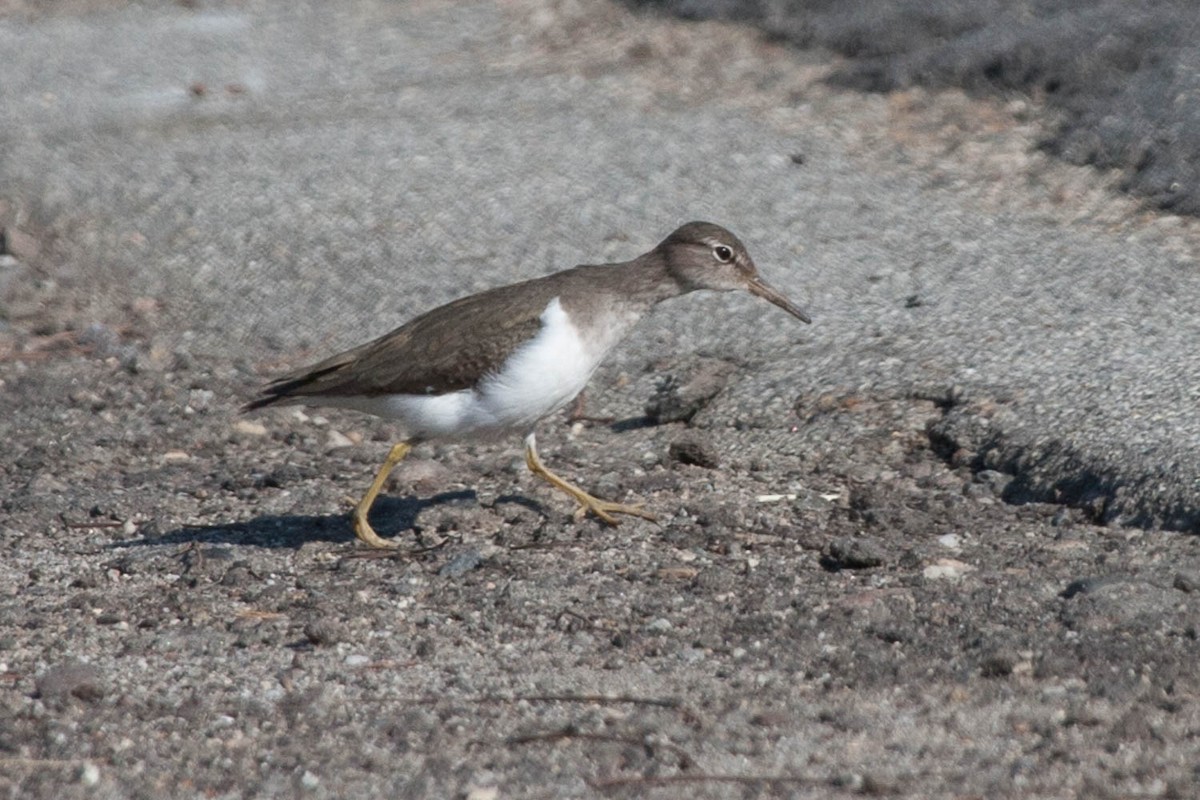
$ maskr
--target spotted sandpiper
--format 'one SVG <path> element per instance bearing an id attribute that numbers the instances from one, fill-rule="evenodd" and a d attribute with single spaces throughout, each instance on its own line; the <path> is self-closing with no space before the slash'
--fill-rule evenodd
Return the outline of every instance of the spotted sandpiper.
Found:
<path id="1" fill-rule="evenodd" d="M 590 512 L 607 524 L 618 525 L 617 513 L 655 519 L 638 504 L 626 505 L 597 498 L 546 469 L 537 452 L 534 426 L 539 420 L 567 406 L 584 388 L 597 366 L 639 319 L 659 302 L 697 290 L 745 290 L 774 304 L 804 322 L 811 322 L 806 313 L 762 279 L 741 241 L 729 231 L 712 223 L 691 222 L 678 228 L 652 250 L 626 263 L 579 266 L 538 278 L 477 293 L 426 312 L 380 338 L 275 379 L 244 410 L 276 405 L 301 404 L 348 408 L 400 421 L 408 438 L 394 446 L 352 514 L 356 537 L 374 548 L 396 547 L 397 542 L 380 538 L 368 522 L 369 510 L 392 470 L 416 444 L 429 440 L 462 439 L 506 432 L 523 432 L 526 464 L 532 472 L 578 502 L 577 516 Z"/>

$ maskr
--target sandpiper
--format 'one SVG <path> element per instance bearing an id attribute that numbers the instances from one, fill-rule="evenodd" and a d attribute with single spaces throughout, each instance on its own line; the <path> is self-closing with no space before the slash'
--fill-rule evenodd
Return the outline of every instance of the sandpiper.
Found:
<path id="1" fill-rule="evenodd" d="M 538 278 L 477 293 L 426 312 L 380 338 L 271 381 L 245 411 L 274 405 L 303 404 L 346 408 L 400 421 L 406 440 L 394 445 L 352 515 L 357 539 L 374 548 L 396 547 L 396 541 L 379 537 L 368 521 L 368 512 L 391 472 L 415 444 L 431 440 L 464 439 L 505 432 L 524 433 L 525 461 L 532 472 L 578 502 L 578 516 L 589 512 L 608 524 L 618 525 L 617 513 L 655 519 L 640 504 L 626 505 L 597 498 L 546 469 L 537 452 L 534 425 L 564 407 L 583 390 L 598 365 L 640 318 L 659 302 L 697 290 L 744 290 L 769 301 L 807 324 L 809 315 L 762 279 L 742 242 L 728 230 L 709 222 L 691 222 L 678 228 L 652 250 L 628 262 L 579 266 Z"/>

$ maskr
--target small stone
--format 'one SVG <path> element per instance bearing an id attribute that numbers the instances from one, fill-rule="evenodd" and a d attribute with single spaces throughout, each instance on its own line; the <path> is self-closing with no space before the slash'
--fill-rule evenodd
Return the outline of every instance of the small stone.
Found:
<path id="1" fill-rule="evenodd" d="M 984 658 L 980 665 L 981 675 L 986 678 L 1000 678 L 1010 676 L 1013 672 L 1017 661 L 1010 653 L 996 652 Z"/>
<path id="2" fill-rule="evenodd" d="M 665 634 L 673 628 L 672 624 L 668 619 L 660 617 L 652 621 L 645 626 L 645 632 L 657 635 Z"/>
<path id="3" fill-rule="evenodd" d="M 164 462 L 169 463 L 182 463 L 190 460 L 191 456 L 187 452 L 180 450 L 172 450 L 164 453 L 162 457 Z"/>
<path id="4" fill-rule="evenodd" d="M 86 787 L 93 787 L 99 783 L 101 775 L 99 767 L 91 761 L 85 761 L 79 772 L 79 782 Z"/>
<path id="5" fill-rule="evenodd" d="M 473 786 L 466 791 L 465 800 L 496 800 L 499 796 L 499 789 L 495 786 Z"/>
<path id="6" fill-rule="evenodd" d="M 326 450 L 332 450 L 351 447 L 355 444 L 351 438 L 336 430 L 331 429 L 328 433 L 325 444 Z"/>
<path id="7" fill-rule="evenodd" d="M 233 428 L 234 432 L 242 435 L 258 437 L 266 436 L 268 432 L 266 427 L 260 422 L 252 420 L 246 420 L 242 419 L 234 423 Z"/>
<path id="8" fill-rule="evenodd" d="M 825 556 L 822 560 L 822 565 L 827 569 L 837 570 L 844 569 L 867 569 L 881 566 L 885 560 L 883 551 L 878 544 L 868 539 L 844 537 L 831 542 L 827 548 Z"/>
<path id="9" fill-rule="evenodd" d="M 320 781 L 319 777 L 310 771 L 306 770 L 301 776 L 300 781 L 302 788 L 309 790 L 315 789 L 320 785 Z"/>
<path id="10" fill-rule="evenodd" d="M 1174 576 L 1173 587 L 1178 590 L 1188 593 L 1196 592 L 1200 587 L 1200 574 L 1193 572 L 1188 572 L 1180 571 Z"/>
<path id="11" fill-rule="evenodd" d="M 924 578 L 932 580 L 959 579 L 967 573 L 976 570 L 974 566 L 955 559 L 939 559 L 932 564 L 927 566 L 923 571 Z"/>
<path id="12" fill-rule="evenodd" d="M 755 496 L 755 501 L 761 504 L 772 504 L 784 501 L 789 501 L 797 499 L 797 494 L 790 494 L 772 493 L 770 494 L 763 494 Z"/>
<path id="13" fill-rule="evenodd" d="M 473 549 L 458 554 L 440 568 L 438 574 L 442 577 L 457 578 L 470 571 L 479 567 L 483 560 L 479 552 Z"/>
<path id="14" fill-rule="evenodd" d="M 689 581 L 695 578 L 699 573 L 699 569 L 694 567 L 675 566 L 661 568 L 656 572 L 657 577 L 663 580 L 670 581 Z"/>
<path id="15" fill-rule="evenodd" d="M 673 461 L 683 464 L 696 466 L 708 469 L 715 469 L 719 464 L 718 457 L 712 449 L 697 439 L 689 438 L 675 441 L 669 445 L 668 454 Z"/>
<path id="16" fill-rule="evenodd" d="M 306 624 L 303 630 L 305 636 L 311 644 L 322 646 L 333 645 L 345 639 L 341 626 L 331 619 L 317 619 Z"/>
<path id="17" fill-rule="evenodd" d="M 193 389 L 189 391 L 188 406 L 197 411 L 206 410 L 210 407 L 215 394 L 212 390 L 202 389 Z"/>
<path id="18" fill-rule="evenodd" d="M 370 663 L 370 659 L 368 656 L 360 654 L 350 654 L 344 658 L 344 663 L 347 667 L 354 668 L 364 667 Z"/>
<path id="19" fill-rule="evenodd" d="M 937 540 L 939 544 L 948 549 L 957 550 L 961 549 L 961 541 L 959 535 L 951 533 L 939 536 Z"/>

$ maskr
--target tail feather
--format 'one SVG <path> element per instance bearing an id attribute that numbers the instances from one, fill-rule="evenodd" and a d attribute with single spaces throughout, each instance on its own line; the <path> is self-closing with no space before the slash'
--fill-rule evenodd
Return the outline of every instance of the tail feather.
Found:
<path id="1" fill-rule="evenodd" d="M 266 385 L 261 391 L 261 395 L 242 406 L 242 412 L 248 412 L 269 406 L 299 401 L 303 397 L 321 393 L 318 391 L 311 391 L 321 378 L 338 369 L 340 364 L 331 365 L 307 370 L 299 374 L 293 373 L 282 376 Z"/>

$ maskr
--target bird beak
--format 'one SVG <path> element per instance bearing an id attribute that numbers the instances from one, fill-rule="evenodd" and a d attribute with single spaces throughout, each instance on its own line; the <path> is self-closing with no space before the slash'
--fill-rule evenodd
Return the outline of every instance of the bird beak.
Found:
<path id="1" fill-rule="evenodd" d="M 768 301 L 786 311 L 805 323 L 812 323 L 806 312 L 792 302 L 776 289 L 768 284 L 760 276 L 755 276 L 749 279 L 747 290 L 751 293 Z"/>

